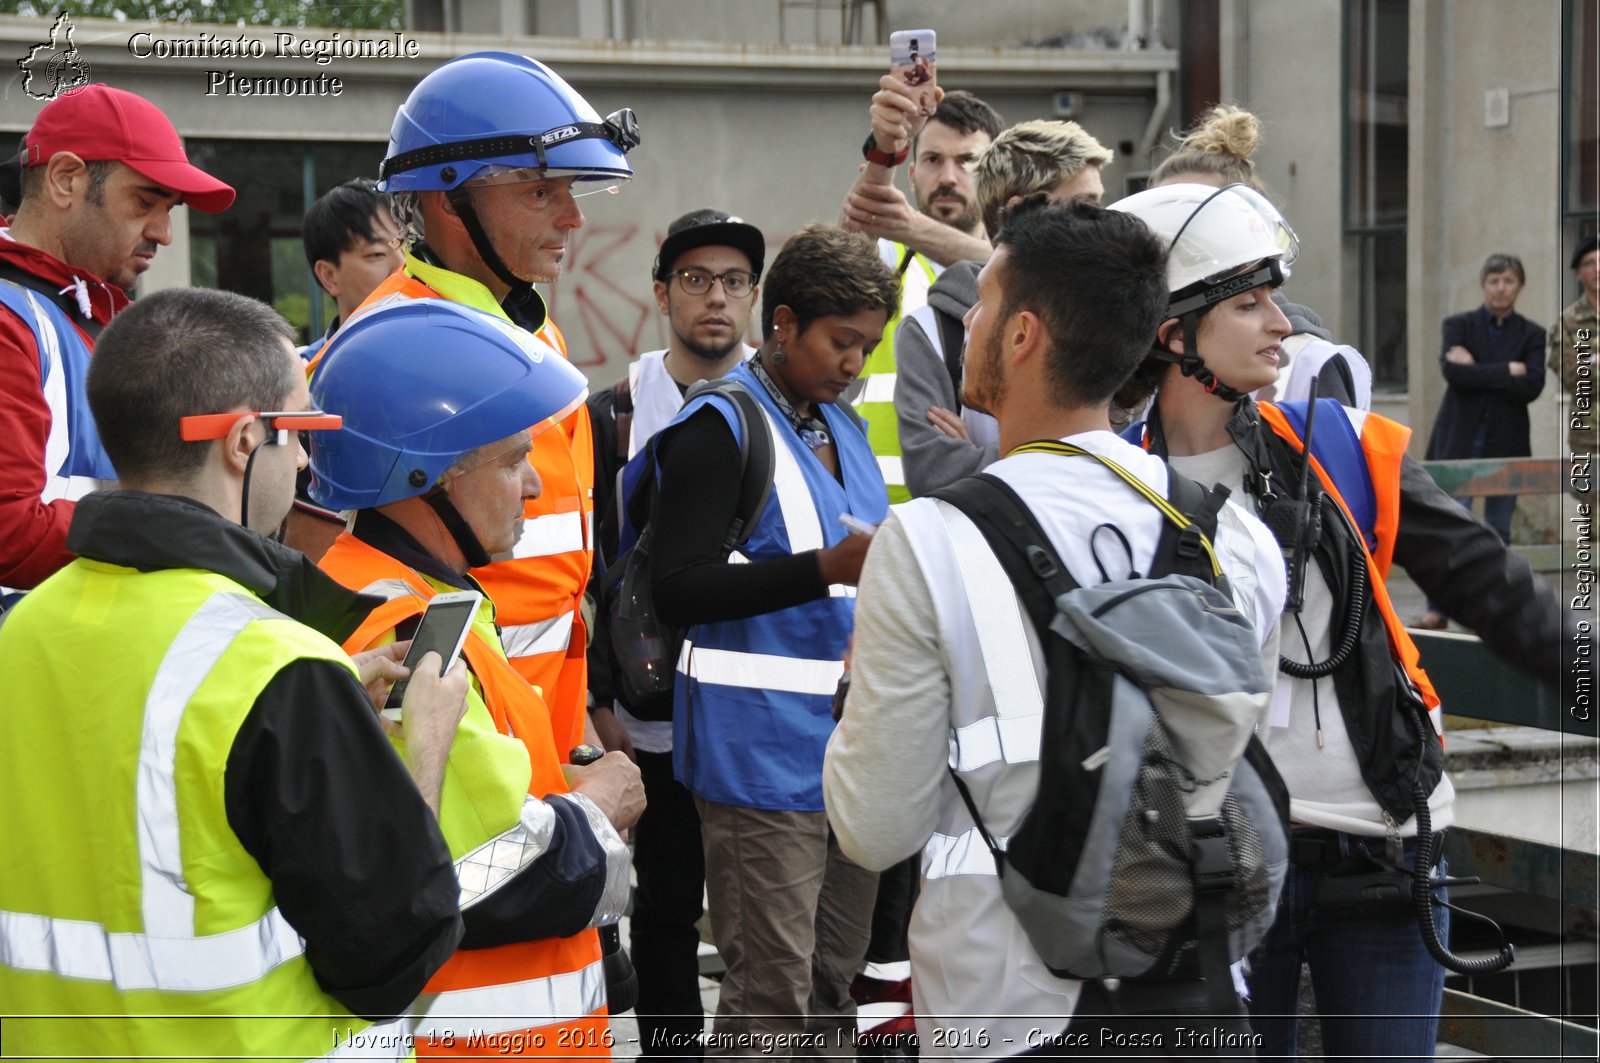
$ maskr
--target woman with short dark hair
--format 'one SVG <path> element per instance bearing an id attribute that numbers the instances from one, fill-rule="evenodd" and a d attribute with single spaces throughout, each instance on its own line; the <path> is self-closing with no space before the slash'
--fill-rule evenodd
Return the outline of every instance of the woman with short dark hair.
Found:
<path id="1" fill-rule="evenodd" d="M 735 1035 L 753 1034 L 763 1054 L 787 1055 L 806 1032 L 827 1034 L 827 1045 L 852 1044 L 855 1008 L 847 992 L 866 948 L 876 877 L 843 857 L 828 828 L 821 791 L 822 757 L 833 723 L 830 704 L 853 628 L 854 590 L 870 538 L 847 528 L 842 518 L 874 526 L 886 516 L 886 489 L 860 420 L 840 401 L 898 305 L 898 283 L 867 236 L 813 225 L 788 240 L 765 277 L 762 321 L 765 340 L 755 356 L 726 375 L 756 399 L 761 420 L 745 424 L 732 397 L 716 393 L 693 397 L 658 439 L 659 494 L 654 518 L 653 592 L 661 618 L 688 628 L 677 668 L 673 707 L 675 775 L 693 794 L 701 814 L 712 934 L 727 966 L 708 1055 L 751 1055 Z M 741 428 L 768 434 L 774 455 L 773 491 L 733 557 L 728 542 L 741 487 Z"/>

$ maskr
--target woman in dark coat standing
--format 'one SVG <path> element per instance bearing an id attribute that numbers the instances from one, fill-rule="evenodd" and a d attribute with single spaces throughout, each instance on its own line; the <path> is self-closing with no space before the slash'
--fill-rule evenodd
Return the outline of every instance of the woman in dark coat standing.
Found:
<path id="1" fill-rule="evenodd" d="M 1447 386 L 1426 454 L 1427 459 L 1493 458 L 1527 456 L 1531 453 L 1528 406 L 1543 390 L 1545 371 L 1541 358 L 1546 338 L 1546 331 L 1513 310 L 1526 279 L 1522 260 L 1510 254 L 1491 254 L 1479 272 L 1484 301 L 1480 308 L 1445 318 L 1442 325 L 1441 365 Z M 1508 544 L 1516 499 L 1514 495 L 1485 497 L 1484 521 Z M 1421 627 L 1440 630 L 1448 625 L 1445 617 L 1430 603 L 1427 614 L 1417 623 Z M 1460 500 L 1470 509 L 1470 500 Z"/>

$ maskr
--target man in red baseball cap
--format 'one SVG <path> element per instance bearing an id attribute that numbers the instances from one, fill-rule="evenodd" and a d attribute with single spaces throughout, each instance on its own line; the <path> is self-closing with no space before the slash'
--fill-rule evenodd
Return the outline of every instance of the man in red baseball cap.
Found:
<path id="1" fill-rule="evenodd" d="M 115 476 L 102 448 L 83 392 L 95 336 L 129 301 L 127 293 L 163 245 L 171 243 L 170 209 L 182 202 L 209 214 L 227 209 L 236 195 L 232 187 L 191 165 L 173 124 L 155 105 L 137 95 L 103 85 L 90 85 L 49 102 L 39 113 L 19 152 L 21 200 L 9 229 L 0 228 L 0 412 L 0 611 L 71 559 L 64 542 L 76 499 Z"/>

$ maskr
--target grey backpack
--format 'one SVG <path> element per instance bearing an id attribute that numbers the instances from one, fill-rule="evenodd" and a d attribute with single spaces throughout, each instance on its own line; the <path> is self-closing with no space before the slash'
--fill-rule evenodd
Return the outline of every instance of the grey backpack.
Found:
<path id="1" fill-rule="evenodd" d="M 997 863 L 1003 896 L 1051 973 L 1071 979 L 1202 979 L 1219 1014 L 1237 1003 L 1227 968 L 1260 941 L 1272 923 L 1288 860 L 1288 793 L 1253 730 L 1273 690 L 1253 628 L 1229 598 L 1210 543 L 1226 489 L 1206 490 L 1173 472 L 1167 500 L 1113 463 L 1065 443 L 1027 444 L 1029 450 L 1097 457 L 1167 515 L 1151 573 L 1084 588 L 1076 584 L 1024 502 L 1002 481 L 985 473 L 935 493 L 967 515 L 984 535 L 1014 586 L 1041 639 L 1048 669 L 1035 802 L 1003 848 L 991 837 L 963 780 L 951 775 Z"/>

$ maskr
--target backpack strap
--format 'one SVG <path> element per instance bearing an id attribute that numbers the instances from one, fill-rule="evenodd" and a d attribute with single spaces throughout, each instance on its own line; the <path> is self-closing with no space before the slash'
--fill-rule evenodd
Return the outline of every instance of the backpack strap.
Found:
<path id="1" fill-rule="evenodd" d="M 1227 590 L 1227 578 L 1219 572 L 1214 572 L 1206 562 L 1203 543 L 1215 541 L 1219 515 L 1231 491 L 1218 483 L 1209 490 L 1168 466 L 1168 502 L 1189 522 L 1186 528 L 1171 520 L 1164 521 L 1149 575 L 1153 577 L 1174 573 L 1189 575 Z"/>
<path id="2" fill-rule="evenodd" d="M 1078 587 L 1029 508 L 1008 484 L 989 473 L 980 473 L 933 491 L 932 496 L 950 504 L 967 516 L 984 536 L 1011 582 L 1041 637 L 1048 631 L 1056 610 L 1056 598 Z"/>
<path id="3" fill-rule="evenodd" d="M 895 272 L 896 280 L 904 277 L 916 255 L 916 251 L 908 245 L 903 245 L 903 253 L 899 265 Z"/>
<path id="4" fill-rule="evenodd" d="M 1046 453 L 1064 456 L 1085 456 L 1093 458 L 1116 475 L 1157 508 L 1178 533 L 1178 547 L 1186 552 L 1197 541 L 1199 550 L 1206 556 L 1202 564 L 1196 555 L 1194 563 L 1200 567 L 1200 578 L 1215 585 L 1223 575 L 1213 545 L 1216 517 L 1228 494 L 1225 488 L 1213 488 L 1212 495 L 1221 490 L 1221 497 L 1196 507 L 1197 514 L 1210 509 L 1210 533 L 1206 532 L 1195 519 L 1167 499 L 1158 494 L 1140 479 L 1110 459 L 1077 446 L 1056 440 L 1041 440 L 1022 444 L 1010 453 Z M 1169 469 L 1169 493 L 1175 480 L 1184 480 Z M 1180 493 L 1188 490 L 1179 486 Z"/>
<path id="5" fill-rule="evenodd" d="M 773 488 L 776 464 L 771 434 L 767 427 L 767 419 L 755 396 L 737 380 L 720 379 L 696 382 L 686 393 L 685 402 L 711 392 L 729 399 L 738 425 L 741 476 L 739 498 L 734 521 L 729 530 L 724 546 L 730 551 L 747 541 L 755 523 L 766 506 Z"/>
<path id="6" fill-rule="evenodd" d="M 963 355 L 965 339 L 965 328 L 960 318 L 936 307 L 932 307 L 936 323 L 944 361 L 956 399 L 956 412 L 960 411 L 963 374 Z"/>
<path id="7" fill-rule="evenodd" d="M 632 391 L 633 374 L 637 370 L 630 366 L 630 371 L 613 386 L 613 412 L 616 428 L 617 452 L 625 461 L 630 447 L 634 402 Z"/>
<path id="8" fill-rule="evenodd" d="M 932 495 L 959 510 L 976 526 L 999 561 L 1041 638 L 1046 636 L 1056 609 L 1056 597 L 1078 587 L 1031 511 L 1011 487 L 999 478 L 983 472 L 937 489 Z M 997 874 L 1004 876 L 1005 856 L 984 823 L 970 791 L 952 766 L 949 773 L 974 823 L 996 863 Z"/>

